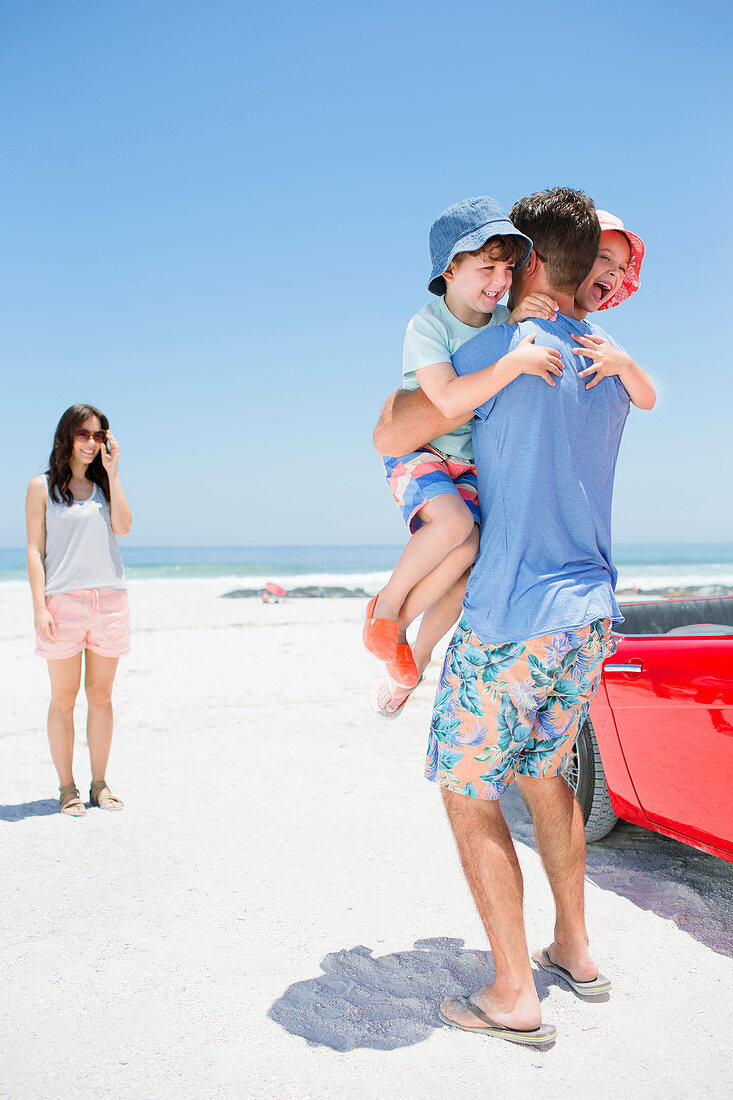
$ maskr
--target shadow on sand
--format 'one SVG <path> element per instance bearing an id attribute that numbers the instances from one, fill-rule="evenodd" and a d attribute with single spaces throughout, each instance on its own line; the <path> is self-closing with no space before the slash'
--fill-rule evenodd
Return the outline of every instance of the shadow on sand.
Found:
<path id="1" fill-rule="evenodd" d="M 57 799 L 43 799 L 20 804 L 0 806 L 0 821 L 16 822 L 30 817 L 47 816 L 59 813 L 59 803 Z"/>
<path id="2" fill-rule="evenodd" d="M 675 840 L 620 821 L 607 838 L 588 845 L 586 876 L 601 888 L 625 897 L 639 907 L 671 920 L 681 929 L 707 947 L 721 954 L 733 957 L 733 927 L 729 918 L 733 907 L 733 864 L 692 848 Z M 502 800 L 502 808 L 514 837 L 534 849 L 535 843 L 531 821 L 517 789 L 512 788 Z"/>
<path id="3" fill-rule="evenodd" d="M 415 1044 L 428 1038 L 434 1029 L 444 1026 L 438 1015 L 438 1007 L 445 997 L 462 991 L 468 994 L 492 979 L 494 970 L 491 952 L 464 949 L 462 940 L 439 937 L 416 941 L 413 949 L 374 958 L 370 948 L 360 946 L 327 954 L 321 964 L 323 973 L 317 977 L 292 984 L 269 1010 L 268 1016 L 290 1033 L 340 1052 L 363 1048 L 390 1050 Z M 549 983 L 543 975 L 535 974 L 540 1000 L 546 996 Z"/>

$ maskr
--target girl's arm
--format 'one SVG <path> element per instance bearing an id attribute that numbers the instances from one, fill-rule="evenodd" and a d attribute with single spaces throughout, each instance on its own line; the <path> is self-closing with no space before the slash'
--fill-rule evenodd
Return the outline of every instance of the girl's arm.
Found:
<path id="1" fill-rule="evenodd" d="M 114 533 L 121 536 L 128 534 L 131 528 L 132 520 L 132 514 L 123 492 L 119 476 L 119 444 L 108 430 L 107 437 L 109 453 L 104 445 L 101 450 L 102 461 L 109 478 L 110 494 L 111 526 Z"/>
<path id="2" fill-rule="evenodd" d="M 586 390 L 592 388 L 605 377 L 616 375 L 628 393 L 632 403 L 641 410 L 652 410 L 656 400 L 656 393 L 654 385 L 647 373 L 624 351 L 595 335 L 586 335 L 573 337 L 583 346 L 573 349 L 575 354 L 588 357 L 592 360 L 592 365 L 579 372 L 580 379 L 594 374 L 593 379 L 585 385 Z"/>
<path id="3" fill-rule="evenodd" d="M 516 348 L 489 366 L 470 374 L 458 376 L 450 362 L 439 363 L 419 368 L 417 374 L 419 385 L 429 399 L 447 418 L 451 419 L 469 415 L 521 374 L 532 374 L 542 377 L 549 385 L 555 386 L 552 375 L 561 376 L 563 368 L 560 352 L 555 349 L 534 345 L 535 335 L 531 334 L 522 338 Z"/>
<path id="4" fill-rule="evenodd" d="M 56 627 L 55 622 L 45 603 L 45 538 L 46 486 L 43 477 L 36 477 L 30 482 L 26 499 L 27 559 L 27 567 L 33 603 L 35 627 L 40 637 L 45 641 L 53 641 L 56 637 Z"/>

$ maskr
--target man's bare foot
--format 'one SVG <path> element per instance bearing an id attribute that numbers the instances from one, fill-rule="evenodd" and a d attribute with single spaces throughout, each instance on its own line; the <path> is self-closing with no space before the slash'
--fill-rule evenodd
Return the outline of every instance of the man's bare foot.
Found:
<path id="1" fill-rule="evenodd" d="M 563 957 L 569 962 L 573 958 L 576 965 L 562 965 L 552 951 L 558 946 L 554 940 L 550 947 L 533 952 L 533 959 L 541 969 L 557 977 L 571 988 L 580 999 L 595 1000 L 608 997 L 612 989 L 612 981 L 600 973 L 594 963 L 588 958 L 579 966 L 578 955 L 583 956 L 583 951 L 573 954 L 566 950 Z M 580 977 L 579 974 L 588 975 L 593 975 Z"/>
<path id="2" fill-rule="evenodd" d="M 483 987 L 471 995 L 470 1000 L 482 1010 L 495 1024 L 505 1027 L 528 1031 L 539 1027 L 541 1023 L 541 1008 L 533 983 L 531 988 L 510 997 L 499 997 L 494 991 L 492 986 Z M 481 1026 L 474 1014 L 467 1008 L 461 1005 L 462 997 L 449 997 L 441 1005 L 441 1012 L 459 1026 L 470 1027 Z"/>
<path id="3" fill-rule="evenodd" d="M 586 946 L 563 947 L 555 940 L 543 950 L 550 962 L 568 971 L 576 981 L 584 982 L 596 979 L 598 975 L 598 968 L 591 957 Z M 533 952 L 533 958 L 538 961 L 537 956 L 540 952 Z"/>

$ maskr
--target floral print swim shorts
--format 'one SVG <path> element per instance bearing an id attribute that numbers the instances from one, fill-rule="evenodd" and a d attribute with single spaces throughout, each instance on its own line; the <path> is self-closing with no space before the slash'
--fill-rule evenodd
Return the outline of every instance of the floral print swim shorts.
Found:
<path id="1" fill-rule="evenodd" d="M 447 652 L 435 699 L 425 773 L 427 779 L 453 791 L 475 798 L 498 800 L 518 775 L 539 778 L 556 776 L 572 747 L 600 682 L 602 661 L 615 651 L 610 618 L 522 642 L 486 645 L 474 634 L 465 619 L 461 617 Z"/>

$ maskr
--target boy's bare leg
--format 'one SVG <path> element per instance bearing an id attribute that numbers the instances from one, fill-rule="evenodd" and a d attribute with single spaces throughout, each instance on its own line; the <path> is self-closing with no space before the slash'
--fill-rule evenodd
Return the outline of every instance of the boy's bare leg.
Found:
<path id="1" fill-rule="evenodd" d="M 479 542 L 479 529 L 475 524 L 468 538 L 443 559 L 435 568 L 413 587 L 407 596 L 400 612 L 399 621 L 400 632 L 404 633 L 412 622 L 421 614 L 430 610 L 445 597 L 450 597 L 443 605 L 440 621 L 445 621 L 451 607 L 456 606 L 456 614 L 452 621 L 456 621 L 462 603 L 469 572 L 478 552 Z M 445 629 L 449 629 L 450 622 Z"/>
<path id="2" fill-rule="evenodd" d="M 553 893 L 556 912 L 554 939 L 547 949 L 552 961 L 568 970 L 578 981 L 593 980 L 599 972 L 589 953 L 584 910 L 585 842 L 582 812 L 570 789 L 560 776 L 542 779 L 518 776 L 517 780 L 532 817 L 538 850 Z"/>
<path id="3" fill-rule="evenodd" d="M 541 1011 L 528 954 L 523 919 L 523 881 L 514 846 L 498 802 L 475 799 L 443 789 L 443 799 L 458 848 L 464 872 L 491 945 L 496 971 L 494 981 L 471 994 L 471 999 L 497 1024 L 523 1029 L 533 1029 L 541 1024 Z M 475 1026 L 476 1017 L 456 1005 L 452 997 L 443 1003 L 442 1011 L 457 1023 Z"/>
<path id="4" fill-rule="evenodd" d="M 411 647 L 416 664 L 421 675 L 429 664 L 434 648 L 441 639 L 455 624 L 460 614 L 468 572 L 466 572 L 447 592 L 425 611 L 414 643 Z"/>
<path id="5" fill-rule="evenodd" d="M 406 598 L 413 588 L 437 567 L 454 551 L 473 536 L 474 524 L 472 513 L 460 497 L 453 494 L 445 494 L 427 502 L 419 514 L 424 524 L 410 538 L 388 582 L 379 594 L 374 611 L 374 617 L 397 621 Z M 461 567 L 454 565 L 451 580 L 444 580 L 442 589 L 430 600 L 423 604 L 422 610 L 444 593 L 453 581 L 465 571 L 465 564 Z"/>
<path id="6" fill-rule="evenodd" d="M 460 614 L 469 570 L 465 571 L 458 581 L 424 613 L 415 642 L 411 647 L 418 672 L 421 678 L 430 661 L 434 647 L 456 622 Z M 378 705 L 388 713 L 392 713 L 400 709 L 404 701 L 400 694 L 395 698 L 389 681 L 382 685 L 377 696 Z M 408 596 L 406 604 L 410 603 L 412 596 Z"/>

